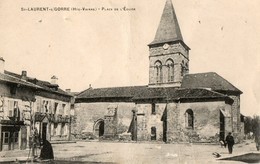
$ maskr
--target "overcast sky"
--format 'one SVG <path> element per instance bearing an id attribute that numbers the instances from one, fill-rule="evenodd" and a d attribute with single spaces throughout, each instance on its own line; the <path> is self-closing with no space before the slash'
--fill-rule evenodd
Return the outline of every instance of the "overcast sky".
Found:
<path id="1" fill-rule="evenodd" d="M 90 83 L 95 88 L 102 87 L 148 85 L 148 57 L 149 53 L 147 45 L 153 40 L 162 12 L 165 2 L 164 0 L 119 0 L 61 0 L 57 1 L 49 0 L 19 0 L 15 1 L 0 0 L 0 54 L 5 60 L 5 69 L 19 74 L 23 70 L 27 70 L 29 76 L 48 81 L 53 74 L 59 78 L 59 86 L 64 89 L 70 88 L 74 91 L 81 91 L 87 89 Z M 241 112 L 246 115 L 260 114 L 260 20 L 259 0 L 228 0 L 172 0 L 175 9 L 185 43 L 191 48 L 190 55 L 190 73 L 211 72 L 216 72 L 244 92 L 241 98 Z M 21 11 L 21 7 L 67 7 L 120 8 L 124 7 L 135 8 L 135 11 L 77 11 L 51 12 Z"/>

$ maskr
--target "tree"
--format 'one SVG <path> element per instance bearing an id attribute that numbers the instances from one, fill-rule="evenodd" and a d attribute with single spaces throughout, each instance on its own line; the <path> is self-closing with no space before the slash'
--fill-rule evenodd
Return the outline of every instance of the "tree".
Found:
<path id="1" fill-rule="evenodd" d="M 244 125 L 244 133 L 246 134 L 250 134 L 248 133 L 252 132 L 252 120 L 253 118 L 249 116 L 247 116 L 246 118 L 245 116 Z"/>
<path id="2" fill-rule="evenodd" d="M 249 116 L 245 118 L 245 127 L 244 125 L 245 130 L 245 134 L 249 134 L 251 131 L 253 134 L 254 135 L 258 134 L 259 136 L 260 128 L 260 116 L 256 115 L 254 115 L 253 118 Z"/>
<path id="3" fill-rule="evenodd" d="M 253 119 L 252 120 L 252 131 L 254 135 L 259 135 L 260 129 L 260 116 L 254 115 Z"/>

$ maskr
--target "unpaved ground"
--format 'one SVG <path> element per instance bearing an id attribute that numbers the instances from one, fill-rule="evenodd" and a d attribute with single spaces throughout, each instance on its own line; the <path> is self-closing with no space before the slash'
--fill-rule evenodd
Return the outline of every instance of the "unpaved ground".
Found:
<path id="1" fill-rule="evenodd" d="M 231 155 L 226 152 L 228 152 L 227 148 L 221 148 L 220 145 L 209 145 L 187 144 L 174 144 L 152 143 L 125 143 L 91 142 L 85 142 L 81 141 L 81 142 L 66 144 L 53 144 L 53 147 L 55 155 L 55 160 L 60 161 L 70 161 L 71 163 L 83 161 L 88 162 L 98 162 L 103 163 L 110 162 L 126 164 L 153 164 L 162 163 L 166 164 L 179 163 L 237 163 L 239 162 L 235 161 L 220 161 L 212 155 L 213 152 L 217 152 L 221 154 L 221 158 L 225 157 L 229 157 L 253 152 L 260 153 L 256 151 L 255 144 L 251 141 L 247 141 L 246 143 L 240 144 L 234 146 L 234 153 Z M 0 158 L 12 158 L 26 157 L 29 151 L 10 151 L 8 152 L 0 152 Z"/>

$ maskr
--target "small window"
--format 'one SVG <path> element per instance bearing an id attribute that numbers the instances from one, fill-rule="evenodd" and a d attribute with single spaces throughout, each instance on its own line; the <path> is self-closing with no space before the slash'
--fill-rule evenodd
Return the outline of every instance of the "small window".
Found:
<path id="1" fill-rule="evenodd" d="M 9 144 L 10 132 L 3 132 L 3 138 L 4 136 L 3 140 L 3 144 Z"/>
<path id="2" fill-rule="evenodd" d="M 186 109 L 185 116 L 186 127 L 189 128 L 193 129 L 194 127 L 194 115 L 192 110 L 190 109 L 188 109 L 187 111 Z"/>
<path id="3" fill-rule="evenodd" d="M 156 127 L 151 127 L 151 140 L 156 140 Z"/>
<path id="4" fill-rule="evenodd" d="M 11 117 L 19 117 L 20 113 L 19 115 L 18 101 L 10 100 L 8 100 L 8 116 Z"/>
<path id="5" fill-rule="evenodd" d="M 151 114 L 154 114 L 152 115 L 156 114 L 156 108 L 155 103 L 152 103 L 152 110 Z"/>

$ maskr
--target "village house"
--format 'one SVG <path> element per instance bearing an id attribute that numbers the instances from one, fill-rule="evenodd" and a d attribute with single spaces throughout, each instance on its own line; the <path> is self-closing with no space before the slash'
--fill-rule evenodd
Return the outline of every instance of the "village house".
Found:
<path id="1" fill-rule="evenodd" d="M 217 142 L 224 139 L 228 132 L 232 132 L 237 142 L 242 141 L 244 125 L 240 112 L 240 99 L 241 91 L 217 73 L 212 72 L 189 74 L 189 62 L 190 48 L 185 44 L 171 0 L 167 0 L 162 14 L 160 22 L 153 41 L 148 45 L 149 49 L 149 81 L 148 85 L 123 87 L 101 88 L 95 89 L 91 87 L 78 94 L 76 98 L 75 113 L 77 120 L 75 126 L 75 132 L 79 133 L 84 132 L 97 137 L 112 139 L 117 139 L 119 134 L 126 134 L 128 131 L 132 140 L 141 141 L 149 141 L 180 142 Z"/>
<path id="2" fill-rule="evenodd" d="M 22 73 L 18 74 L 4 70 L 4 59 L 0 57 L 0 83 L 1 89 L 0 94 L 1 98 L 0 105 L 0 151 L 4 150 L 25 149 L 29 147 L 30 137 L 34 128 L 38 131 L 38 137 L 41 139 L 47 139 L 51 141 L 60 140 L 66 141 L 70 140 L 71 114 L 71 104 L 72 96 L 68 93 L 60 89 L 57 83 L 57 78 L 54 76 L 50 82 L 39 80 L 35 78 L 28 77 L 26 71 L 22 71 Z"/>

